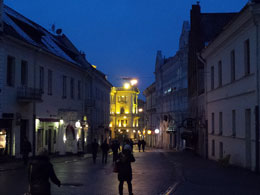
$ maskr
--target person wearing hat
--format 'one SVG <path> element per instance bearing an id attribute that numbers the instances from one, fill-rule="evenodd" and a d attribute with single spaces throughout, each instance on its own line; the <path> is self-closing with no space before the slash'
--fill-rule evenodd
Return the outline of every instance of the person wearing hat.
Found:
<path id="1" fill-rule="evenodd" d="M 123 148 L 123 150 L 119 155 L 119 157 L 117 161 L 118 169 L 119 190 L 119 194 L 122 195 L 123 195 L 123 185 L 125 181 L 127 182 L 128 186 L 128 190 L 130 195 L 132 195 L 132 182 L 131 184 L 132 178 L 132 170 L 131 163 L 136 161 L 131 151 L 131 147 L 128 140 L 126 143 Z"/>
<path id="2" fill-rule="evenodd" d="M 61 183 L 59 179 L 57 177 L 53 168 L 53 166 L 50 161 L 48 155 L 48 151 L 44 148 L 39 154 L 39 156 L 35 157 L 32 161 L 29 166 L 29 193 L 32 195 L 50 195 L 51 193 L 51 188 L 50 184 L 49 179 L 55 184 L 60 187 Z"/>

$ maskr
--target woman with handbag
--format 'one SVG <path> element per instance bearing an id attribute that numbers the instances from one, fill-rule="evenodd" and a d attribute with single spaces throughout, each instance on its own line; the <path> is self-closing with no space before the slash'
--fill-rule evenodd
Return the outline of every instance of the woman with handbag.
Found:
<path id="1" fill-rule="evenodd" d="M 43 150 L 40 154 L 39 156 L 35 157 L 32 161 L 29 166 L 29 194 L 34 195 L 49 195 L 51 194 L 50 185 L 49 179 L 55 184 L 60 187 L 61 183 L 57 177 L 54 171 L 53 166 L 50 162 L 47 150 Z"/>

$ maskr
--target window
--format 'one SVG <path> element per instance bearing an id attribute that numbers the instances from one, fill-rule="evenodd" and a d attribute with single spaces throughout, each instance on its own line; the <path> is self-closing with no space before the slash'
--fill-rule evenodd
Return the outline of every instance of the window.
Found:
<path id="1" fill-rule="evenodd" d="M 27 86 L 28 84 L 28 65 L 27 61 L 22 60 L 21 63 L 21 85 L 23 86 Z"/>
<path id="2" fill-rule="evenodd" d="M 213 135 L 215 130 L 215 126 L 214 122 L 215 124 L 214 117 L 214 113 L 212 113 L 211 120 L 211 130 L 212 128 L 211 132 Z"/>
<path id="3" fill-rule="evenodd" d="M 221 87 L 222 85 L 222 61 L 219 61 L 218 64 L 218 86 Z"/>
<path id="4" fill-rule="evenodd" d="M 248 38 L 244 43 L 244 55 L 245 71 L 245 75 L 249 75 L 250 73 L 250 43 Z"/>
<path id="5" fill-rule="evenodd" d="M 222 112 L 219 112 L 219 135 L 222 135 L 223 131 L 223 121 Z"/>
<path id="6" fill-rule="evenodd" d="M 63 84 L 62 88 L 63 86 L 62 98 L 65 99 L 67 98 L 67 77 L 65 76 L 63 76 Z"/>
<path id="7" fill-rule="evenodd" d="M 230 55 L 231 63 L 231 83 L 233 80 L 234 82 L 236 78 L 235 77 L 235 73 L 236 69 L 235 64 L 235 52 L 236 51 L 232 50 Z"/>
<path id="8" fill-rule="evenodd" d="M 211 90 L 215 89 L 214 88 L 214 66 L 212 66 L 211 69 Z"/>
<path id="9" fill-rule="evenodd" d="M 124 114 L 125 111 L 123 107 L 121 107 L 120 112 L 120 114 Z"/>
<path id="10" fill-rule="evenodd" d="M 52 95 L 52 78 L 53 74 L 52 76 L 53 72 L 50 70 L 48 70 L 48 95 Z"/>
<path id="11" fill-rule="evenodd" d="M 212 140 L 212 148 L 211 155 L 214 156 L 215 156 L 215 140 Z"/>
<path id="12" fill-rule="evenodd" d="M 14 87 L 15 83 L 15 58 L 10 56 L 8 56 L 7 59 L 7 79 L 6 81 L 8 86 Z"/>
<path id="13" fill-rule="evenodd" d="M 219 159 L 223 159 L 223 152 L 224 154 L 223 147 L 223 142 L 219 142 Z"/>
<path id="14" fill-rule="evenodd" d="M 81 82 L 82 81 L 78 80 L 78 100 L 82 99 L 81 98 Z"/>
<path id="15" fill-rule="evenodd" d="M 70 80 L 70 95 L 71 99 L 74 99 L 74 80 L 72 77 Z"/>
<path id="16" fill-rule="evenodd" d="M 236 136 L 236 110 L 232 110 L 232 136 Z"/>
<path id="17" fill-rule="evenodd" d="M 39 83 L 39 87 L 42 93 L 44 93 L 44 67 L 40 67 Z"/>

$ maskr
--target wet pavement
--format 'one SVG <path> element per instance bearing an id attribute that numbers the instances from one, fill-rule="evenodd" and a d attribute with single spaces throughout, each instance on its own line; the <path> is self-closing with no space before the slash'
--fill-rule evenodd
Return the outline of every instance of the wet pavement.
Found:
<path id="1" fill-rule="evenodd" d="M 133 173 L 133 191 L 135 195 L 164 195 L 168 194 L 185 195 L 192 195 L 237 194 L 260 194 L 260 177 L 249 171 L 238 168 L 223 168 L 214 162 L 202 159 L 186 152 L 176 152 L 161 150 L 149 150 L 145 152 L 133 152 L 137 162 L 132 163 Z M 74 158 L 67 160 L 66 158 L 52 161 L 57 175 L 63 184 L 60 188 L 52 184 L 52 195 L 114 195 L 118 194 L 118 185 L 117 174 L 113 172 L 113 168 L 110 155 L 108 164 L 102 165 L 100 155 L 97 160 L 97 164 L 93 164 L 91 158 Z M 0 172 L 0 195 L 22 195 L 27 189 L 27 171 L 24 167 L 19 169 Z M 124 194 L 128 194 L 126 183 L 124 186 Z"/>

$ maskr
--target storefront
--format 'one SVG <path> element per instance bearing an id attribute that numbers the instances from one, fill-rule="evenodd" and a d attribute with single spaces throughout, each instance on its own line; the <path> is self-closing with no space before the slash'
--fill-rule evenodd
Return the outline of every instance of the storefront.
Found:
<path id="1" fill-rule="evenodd" d="M 0 119 L 0 155 L 10 155 L 10 157 L 13 153 L 12 138 L 12 119 Z"/>

